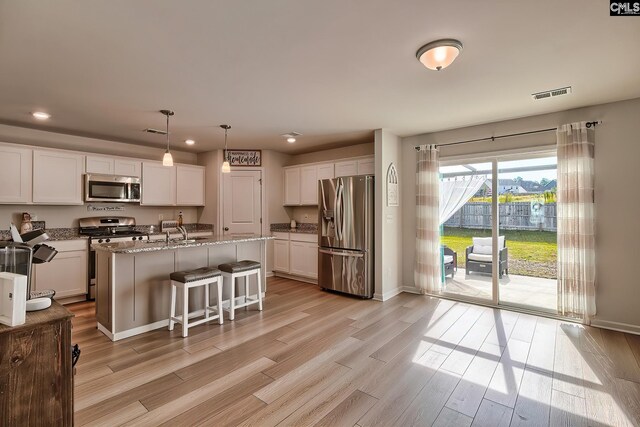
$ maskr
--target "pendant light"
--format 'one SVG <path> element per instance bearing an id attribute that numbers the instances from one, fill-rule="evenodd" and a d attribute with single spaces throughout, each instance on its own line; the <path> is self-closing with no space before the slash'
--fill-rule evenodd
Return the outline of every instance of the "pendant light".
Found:
<path id="1" fill-rule="evenodd" d="M 162 160 L 163 166 L 167 166 L 169 167 L 173 166 L 173 158 L 169 150 L 169 117 L 174 115 L 174 112 L 169 110 L 160 110 L 161 113 L 166 116 L 166 131 L 167 147 Z"/>
<path id="2" fill-rule="evenodd" d="M 230 164 L 228 159 L 227 142 L 227 136 L 228 130 L 232 127 L 229 125 L 224 124 L 219 126 L 225 130 L 225 141 L 224 156 L 224 160 L 221 168 L 221 172 L 224 173 L 230 173 L 231 169 L 230 168 Z"/>

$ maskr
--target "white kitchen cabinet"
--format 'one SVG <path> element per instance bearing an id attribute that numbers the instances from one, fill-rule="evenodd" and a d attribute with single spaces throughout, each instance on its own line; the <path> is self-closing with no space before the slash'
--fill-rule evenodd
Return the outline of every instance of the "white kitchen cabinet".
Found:
<path id="1" fill-rule="evenodd" d="M 300 168 L 300 205 L 318 205 L 318 189 L 317 166 L 313 165 Z"/>
<path id="2" fill-rule="evenodd" d="M 116 175 L 140 177 L 141 175 L 141 161 L 130 159 L 126 159 L 104 156 L 98 156 L 88 155 L 86 158 L 86 173 Z"/>
<path id="3" fill-rule="evenodd" d="M 348 161 L 336 162 L 334 166 L 335 166 L 335 177 L 352 176 L 358 174 L 357 164 L 357 160 L 350 160 Z"/>
<path id="4" fill-rule="evenodd" d="M 316 279 L 317 277 L 317 271 L 318 255 L 317 236 L 309 234 L 296 234 L 292 233 L 290 239 L 290 246 L 289 250 L 290 254 L 290 273 L 296 275 Z"/>
<path id="5" fill-rule="evenodd" d="M 361 159 L 357 160 L 357 175 L 373 175 L 375 172 L 375 161 L 373 157 L 369 158 Z"/>
<path id="6" fill-rule="evenodd" d="M 148 162 L 146 161 L 142 163 L 142 194 L 141 205 L 162 206 L 172 206 L 176 205 L 176 166 L 171 167 L 163 166 L 161 162 Z"/>
<path id="7" fill-rule="evenodd" d="M 183 165 L 176 165 L 176 188 L 177 186 L 176 203 L 179 206 L 204 206 L 205 202 L 205 168 L 201 166 Z"/>
<path id="8" fill-rule="evenodd" d="M 301 187 L 300 176 L 300 170 L 299 166 L 294 168 L 290 168 L 284 169 L 284 198 L 283 205 L 300 205 L 300 191 Z"/>
<path id="9" fill-rule="evenodd" d="M 111 157 L 101 156 L 86 156 L 86 173 L 95 174 L 104 174 L 113 175 L 115 168 L 115 159 Z"/>
<path id="10" fill-rule="evenodd" d="M 137 177 L 141 177 L 141 166 L 142 162 L 138 160 L 130 159 L 118 159 L 116 158 L 114 162 L 114 174 L 117 175 Z"/>
<path id="11" fill-rule="evenodd" d="M 273 265 L 273 270 L 278 272 L 289 273 L 290 269 L 289 260 L 289 240 L 279 240 L 277 239 L 273 241 L 274 252 Z"/>
<path id="12" fill-rule="evenodd" d="M 0 187 L 0 203 L 15 204 L 31 203 L 32 199 L 32 159 L 33 153 L 32 149 L 9 146 L 0 146 L 0 183 L 4 183 Z"/>
<path id="13" fill-rule="evenodd" d="M 56 291 L 55 298 L 58 299 L 86 295 L 88 286 L 88 241 L 82 240 L 60 241 L 48 241 L 47 244 L 55 248 L 58 252 L 54 259 L 48 263 L 39 264 L 35 264 L 33 269 L 32 286 L 32 290 L 39 290 L 52 289 Z"/>
<path id="14" fill-rule="evenodd" d="M 327 179 L 331 179 L 335 177 L 334 172 L 334 165 L 333 163 L 329 163 L 327 164 L 321 164 L 317 166 L 317 179 L 320 180 Z"/>
<path id="15" fill-rule="evenodd" d="M 59 150 L 33 150 L 33 202 L 43 204 L 70 205 L 83 204 L 82 192 L 85 155 Z"/>

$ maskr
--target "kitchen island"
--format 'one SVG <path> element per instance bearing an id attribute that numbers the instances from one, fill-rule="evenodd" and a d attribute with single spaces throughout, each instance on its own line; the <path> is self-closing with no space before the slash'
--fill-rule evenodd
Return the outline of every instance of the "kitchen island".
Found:
<path id="1" fill-rule="evenodd" d="M 233 236 L 214 236 L 189 240 L 157 241 L 142 241 L 100 244 L 92 245 L 96 252 L 96 313 L 98 329 L 114 341 L 136 335 L 168 325 L 170 297 L 170 272 L 188 270 L 247 259 L 258 261 L 263 265 L 262 274 L 263 292 L 266 292 L 265 268 L 266 258 L 266 241 L 274 237 L 257 235 L 235 235 Z M 190 312 L 203 311 L 204 305 L 204 287 L 190 290 L 189 305 Z M 244 286 L 236 284 L 236 303 L 245 302 Z M 226 281 L 223 293 L 223 306 L 228 308 L 230 291 Z M 256 292 L 257 284 L 254 278 L 250 283 L 250 292 Z M 213 294 L 210 306 L 216 301 Z M 182 304 L 178 295 L 178 307 Z"/>

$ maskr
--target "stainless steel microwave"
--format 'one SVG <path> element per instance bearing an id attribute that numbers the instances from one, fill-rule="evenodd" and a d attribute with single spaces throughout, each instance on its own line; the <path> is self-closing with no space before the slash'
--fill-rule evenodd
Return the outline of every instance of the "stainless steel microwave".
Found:
<path id="1" fill-rule="evenodd" d="M 85 174 L 85 201 L 90 202 L 140 202 L 141 198 L 141 185 L 140 178 L 136 177 L 111 175 L 93 174 Z"/>

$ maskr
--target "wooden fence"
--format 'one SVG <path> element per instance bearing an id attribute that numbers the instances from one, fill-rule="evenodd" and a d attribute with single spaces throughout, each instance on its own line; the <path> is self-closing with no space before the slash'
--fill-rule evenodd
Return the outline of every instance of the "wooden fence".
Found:
<path id="1" fill-rule="evenodd" d="M 532 216 L 532 210 L 535 211 L 538 206 L 532 208 L 531 202 L 508 202 L 510 203 L 499 203 L 499 226 L 501 229 L 522 230 L 557 231 L 556 203 L 545 204 L 538 208 L 538 212 Z M 444 224 L 444 226 L 453 227 L 479 229 L 491 229 L 491 204 L 487 202 L 468 202 L 449 219 Z"/>

